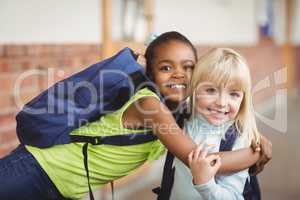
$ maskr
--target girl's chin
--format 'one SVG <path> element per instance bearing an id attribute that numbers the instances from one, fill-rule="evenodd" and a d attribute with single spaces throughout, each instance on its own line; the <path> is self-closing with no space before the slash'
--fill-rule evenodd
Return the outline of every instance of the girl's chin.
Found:
<path id="1" fill-rule="evenodd" d="M 165 96 L 165 98 L 167 101 L 171 101 L 175 103 L 175 102 L 178 103 L 179 103 L 183 101 L 187 98 L 185 94 L 178 94 L 174 95 L 176 94 L 172 94 L 168 96 Z"/>
<path id="2" fill-rule="evenodd" d="M 227 120 L 223 119 L 209 119 L 209 121 L 208 119 L 209 123 L 215 126 L 220 126 L 227 122 Z"/>
<path id="3" fill-rule="evenodd" d="M 212 125 L 216 126 L 220 126 L 225 122 L 217 122 L 213 121 L 215 122 L 211 122 Z"/>
<path id="4" fill-rule="evenodd" d="M 180 98 L 176 99 L 178 98 L 170 98 L 165 101 L 165 102 L 170 105 L 178 105 L 182 102 L 183 102 L 184 99 Z"/>

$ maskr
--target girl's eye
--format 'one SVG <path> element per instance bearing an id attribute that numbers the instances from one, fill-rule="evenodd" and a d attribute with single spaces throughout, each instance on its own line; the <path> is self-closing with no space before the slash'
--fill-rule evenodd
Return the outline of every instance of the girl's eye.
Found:
<path id="1" fill-rule="evenodd" d="M 231 92 L 230 95 L 231 96 L 235 98 L 238 98 L 242 95 L 238 92 Z"/>
<path id="2" fill-rule="evenodd" d="M 186 70 L 193 70 L 195 65 L 185 65 L 184 68 Z"/>
<path id="3" fill-rule="evenodd" d="M 165 65 L 166 66 L 161 66 L 160 69 L 162 71 L 170 71 L 171 70 L 171 66 Z"/>
<path id="4" fill-rule="evenodd" d="M 208 94 L 215 94 L 217 91 L 217 89 L 215 88 L 207 88 L 206 91 Z"/>

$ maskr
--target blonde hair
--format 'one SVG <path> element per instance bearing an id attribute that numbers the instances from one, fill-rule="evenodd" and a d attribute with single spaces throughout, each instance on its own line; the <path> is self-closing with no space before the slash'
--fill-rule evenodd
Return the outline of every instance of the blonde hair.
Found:
<path id="1" fill-rule="evenodd" d="M 255 142 L 256 144 L 260 144 L 260 135 L 257 128 L 254 115 L 254 111 L 252 102 L 251 87 L 251 78 L 249 68 L 247 63 L 243 57 L 239 54 L 233 50 L 228 48 L 213 48 L 206 53 L 201 57 L 197 63 L 193 72 L 191 83 L 192 97 L 191 95 L 192 117 L 195 117 L 196 110 L 195 105 L 196 100 L 196 96 L 195 92 L 199 84 L 208 81 L 214 82 L 218 86 L 224 86 L 232 81 L 242 90 L 244 94 L 242 102 L 238 113 L 235 120 L 235 125 L 240 135 L 248 134 L 249 141 Z"/>

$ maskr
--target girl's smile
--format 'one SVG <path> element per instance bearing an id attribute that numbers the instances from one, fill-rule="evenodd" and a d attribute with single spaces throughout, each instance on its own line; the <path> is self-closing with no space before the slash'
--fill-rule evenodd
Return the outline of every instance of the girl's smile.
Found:
<path id="1" fill-rule="evenodd" d="M 243 92 L 240 90 L 234 88 L 234 83 L 230 83 L 225 86 L 217 86 L 212 82 L 206 82 L 199 85 L 196 91 L 196 108 L 198 113 L 202 114 L 205 119 L 210 123 L 214 125 L 218 126 L 224 123 L 235 119 L 238 113 L 241 103 L 243 99 Z"/>
<path id="2" fill-rule="evenodd" d="M 187 88 L 187 84 L 185 83 L 180 83 L 182 84 L 176 83 L 168 83 L 164 85 L 166 86 L 164 87 L 168 87 L 172 89 L 183 89 L 183 90 Z"/>

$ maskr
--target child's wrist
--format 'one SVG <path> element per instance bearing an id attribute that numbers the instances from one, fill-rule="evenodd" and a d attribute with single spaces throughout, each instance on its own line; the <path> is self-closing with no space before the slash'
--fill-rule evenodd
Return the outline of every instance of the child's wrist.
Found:
<path id="1" fill-rule="evenodd" d="M 198 179 L 199 178 L 194 178 L 192 182 L 193 182 L 194 185 L 203 185 L 209 182 L 213 177 L 211 178 L 206 178 L 202 179 L 204 178 L 200 178 Z"/>
<path id="2" fill-rule="evenodd" d="M 208 182 L 201 185 L 194 185 L 194 189 L 196 189 L 200 194 L 203 193 L 209 193 L 210 191 L 213 192 L 216 190 L 215 185 L 216 187 L 216 183 L 214 179 L 215 178 L 213 178 L 208 181 Z"/>

